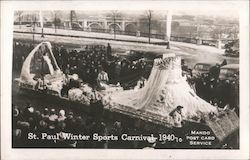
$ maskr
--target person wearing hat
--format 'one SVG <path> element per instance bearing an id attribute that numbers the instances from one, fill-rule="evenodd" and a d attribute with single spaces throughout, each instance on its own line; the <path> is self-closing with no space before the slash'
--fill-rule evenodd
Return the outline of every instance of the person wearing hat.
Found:
<path id="1" fill-rule="evenodd" d="M 211 67 L 209 70 L 209 73 L 212 78 L 218 79 L 220 71 L 220 64 L 216 63 L 216 65 Z"/>
<path id="2" fill-rule="evenodd" d="M 175 127 L 180 128 L 182 127 L 182 123 L 183 117 L 182 112 L 183 106 L 180 106 L 180 105 L 175 108 L 177 109 L 174 109 L 171 113 L 170 111 L 170 116 L 173 118 Z"/>
<path id="3" fill-rule="evenodd" d="M 112 49 L 110 45 L 110 43 L 108 43 L 107 50 L 106 54 L 107 53 L 106 57 L 108 57 L 109 61 L 112 57 Z"/>

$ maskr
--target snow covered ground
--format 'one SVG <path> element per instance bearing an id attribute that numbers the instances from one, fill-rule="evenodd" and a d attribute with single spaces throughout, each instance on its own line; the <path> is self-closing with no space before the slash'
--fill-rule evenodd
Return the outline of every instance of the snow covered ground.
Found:
<path id="1" fill-rule="evenodd" d="M 95 32 L 79 31 L 74 30 L 56 29 L 56 30 L 52 28 L 44 28 L 44 33 L 51 34 L 57 34 L 73 36 L 79 36 L 90 37 L 99 38 L 114 39 L 114 34 L 110 33 L 99 33 Z M 146 37 L 138 37 L 126 35 L 120 35 L 116 34 L 116 39 L 119 40 L 137 41 L 144 42 L 148 42 L 148 38 Z M 33 32 L 33 28 L 31 27 L 27 27 L 23 26 L 19 27 L 20 26 L 14 26 L 14 31 L 32 32 Z M 151 38 L 151 42 L 164 42 L 164 40 L 157 39 Z M 35 31 L 36 33 L 40 33 L 42 32 L 41 28 L 37 27 L 36 26 Z"/>
<path id="2" fill-rule="evenodd" d="M 47 35 L 43 38 L 39 35 L 35 35 L 35 42 L 48 41 L 53 42 L 61 45 L 70 46 L 74 45 L 75 46 L 80 47 L 87 44 L 96 44 L 107 45 L 107 43 L 110 43 L 114 52 L 118 54 L 130 50 L 138 50 L 148 52 L 153 52 L 156 54 L 163 54 L 174 53 L 180 56 L 185 59 L 186 63 L 192 68 L 195 64 L 199 62 L 212 62 L 221 63 L 225 59 L 230 63 L 239 63 L 239 58 L 227 57 L 223 56 L 224 50 L 209 46 L 199 45 L 187 43 L 170 41 L 171 49 L 166 49 L 166 46 L 162 46 L 158 45 L 143 43 L 129 42 L 99 39 L 95 39 L 95 37 L 100 38 L 108 38 L 113 39 L 113 34 L 77 31 L 57 29 L 56 33 L 66 35 L 75 35 L 79 36 L 90 37 L 91 38 L 82 38 L 62 36 L 57 36 Z M 138 37 L 121 35 L 117 35 L 115 39 L 130 40 L 134 40 L 143 42 L 147 42 L 148 39 L 144 37 Z M 14 33 L 14 39 L 32 40 L 32 34 L 24 33 Z M 20 29 L 17 27 L 15 27 L 14 31 L 22 31 L 31 32 L 31 28 L 25 27 Z M 46 33 L 55 33 L 55 30 L 47 28 L 45 30 Z M 151 39 L 151 42 L 164 42 L 163 40 L 155 39 Z M 40 28 L 36 28 L 36 32 L 40 33 Z"/>

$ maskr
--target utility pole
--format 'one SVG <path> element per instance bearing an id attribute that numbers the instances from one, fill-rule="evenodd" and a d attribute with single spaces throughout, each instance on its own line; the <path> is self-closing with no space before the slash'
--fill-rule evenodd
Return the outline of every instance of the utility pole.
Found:
<path id="1" fill-rule="evenodd" d="M 44 33 L 43 20 L 42 12 L 41 10 L 39 16 L 40 14 L 40 19 L 41 33 L 41 37 L 44 38 Z"/>
<path id="2" fill-rule="evenodd" d="M 170 49 L 170 43 L 171 35 L 171 31 L 172 17 L 172 13 L 169 9 L 167 12 L 166 27 L 166 37 L 167 45 L 167 49 Z"/>
<path id="3" fill-rule="evenodd" d="M 36 14 L 34 14 L 33 17 L 33 44 L 34 46 L 35 36 L 35 32 L 36 18 Z"/>
<path id="4" fill-rule="evenodd" d="M 151 30 L 152 16 L 152 12 L 154 11 L 149 10 L 145 13 L 147 13 L 148 25 L 148 42 L 150 45 L 151 41 Z"/>

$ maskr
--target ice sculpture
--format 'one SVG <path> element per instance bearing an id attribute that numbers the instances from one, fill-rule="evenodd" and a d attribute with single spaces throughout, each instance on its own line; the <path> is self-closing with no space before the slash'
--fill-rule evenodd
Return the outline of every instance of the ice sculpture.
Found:
<path id="1" fill-rule="evenodd" d="M 183 113 L 184 119 L 190 119 L 193 117 L 202 115 L 211 113 L 209 112 L 217 113 L 217 108 L 208 103 L 204 100 L 197 96 L 195 92 L 191 88 L 187 82 L 185 77 L 182 76 L 181 63 L 181 58 L 174 55 L 169 56 L 163 56 L 163 58 L 155 59 L 153 68 L 149 77 L 144 87 L 138 90 L 128 90 L 106 96 L 103 98 L 103 102 L 106 108 L 116 110 L 126 114 L 137 115 L 145 119 L 149 118 L 153 121 L 163 121 L 170 122 L 171 118 L 169 115 L 178 105 L 183 106 Z"/>
<path id="2" fill-rule="evenodd" d="M 59 94 L 63 84 L 62 82 L 64 78 L 63 74 L 59 67 L 53 54 L 51 44 L 48 42 L 42 42 L 36 46 L 29 54 L 26 58 L 23 64 L 21 71 L 20 78 L 17 78 L 16 81 L 19 82 L 19 85 L 29 85 L 31 89 L 34 89 L 38 82 L 46 83 L 48 88 L 48 89 L 56 91 Z"/>

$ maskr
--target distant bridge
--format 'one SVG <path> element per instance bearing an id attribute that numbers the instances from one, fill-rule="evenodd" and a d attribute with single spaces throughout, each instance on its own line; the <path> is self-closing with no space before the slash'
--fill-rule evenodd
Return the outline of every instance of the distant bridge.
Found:
<path id="1" fill-rule="evenodd" d="M 96 30 L 94 31 L 103 30 L 108 30 L 112 31 L 116 30 L 117 31 L 136 32 L 138 29 L 138 27 L 139 21 L 134 21 L 126 19 L 116 19 L 109 18 L 105 19 L 79 19 L 73 23 L 77 23 L 81 26 L 78 27 L 82 27 L 85 30 L 91 31 Z M 69 20 L 67 20 L 63 22 L 63 26 L 66 28 L 72 28 L 71 21 Z"/>

